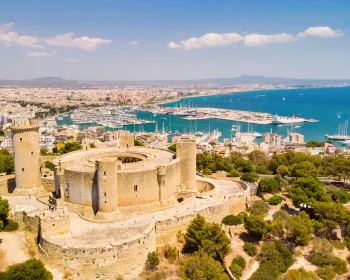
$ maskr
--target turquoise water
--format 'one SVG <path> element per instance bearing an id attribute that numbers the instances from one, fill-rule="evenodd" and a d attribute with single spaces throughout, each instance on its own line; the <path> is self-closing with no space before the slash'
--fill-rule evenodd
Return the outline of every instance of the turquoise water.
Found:
<path id="1" fill-rule="evenodd" d="M 163 106 L 188 106 L 190 100 L 191 106 L 200 107 L 211 107 L 252 111 L 264 112 L 286 116 L 299 115 L 305 118 L 311 118 L 320 120 L 316 123 L 302 123 L 295 131 L 305 135 L 306 140 L 310 140 L 325 141 L 324 133 L 333 134 L 341 121 L 350 120 L 350 87 L 342 88 L 324 88 L 304 89 L 282 90 L 269 90 L 245 92 L 212 96 L 187 98 Z M 163 121 L 165 127 L 173 131 L 186 132 L 197 130 L 198 131 L 208 132 L 210 125 L 210 130 L 218 129 L 222 134 L 221 140 L 231 136 L 230 128 L 238 122 L 214 119 L 210 120 L 187 121 L 178 116 L 166 115 L 158 115 L 154 117 L 151 113 L 145 112 L 136 112 L 137 116 L 144 119 L 155 119 L 158 123 L 158 127 L 161 132 Z M 252 125 L 254 130 L 263 133 L 271 130 L 276 133 L 286 136 L 289 125 L 278 126 L 276 125 Z M 144 131 L 155 131 L 155 124 L 147 124 L 143 126 Z M 248 125 L 245 123 L 241 123 L 241 131 L 246 131 Z M 63 122 L 57 124 L 70 124 L 69 119 L 65 118 Z M 135 131 L 141 131 L 142 127 L 136 124 Z M 124 128 L 134 131 L 134 126 L 132 125 Z"/>
<path id="2" fill-rule="evenodd" d="M 200 107 L 210 107 L 245 110 L 251 111 L 264 112 L 286 116 L 299 115 L 305 118 L 312 118 L 320 121 L 316 123 L 308 123 L 298 124 L 301 128 L 296 128 L 295 131 L 304 134 L 307 140 L 316 140 L 321 141 L 325 140 L 324 134 L 334 134 L 339 123 L 350 119 L 350 87 L 344 87 L 342 88 L 320 88 L 304 89 L 282 90 L 271 90 L 244 92 L 224 95 L 201 97 L 195 97 L 190 99 L 191 106 Z M 286 136 L 289 125 L 278 126 L 274 125 L 253 125 L 253 129 L 259 132 L 271 131 Z M 221 120 L 211 120 L 211 127 L 220 129 L 224 137 L 229 137 L 231 125 L 237 122 Z M 184 99 L 176 102 L 165 105 L 168 106 L 180 106 L 178 105 L 188 106 L 189 100 Z M 208 127 L 208 119 L 201 121 L 197 121 L 197 126 Z M 241 123 L 241 131 L 247 131 L 247 124 Z M 188 120 L 184 127 L 189 127 Z"/>

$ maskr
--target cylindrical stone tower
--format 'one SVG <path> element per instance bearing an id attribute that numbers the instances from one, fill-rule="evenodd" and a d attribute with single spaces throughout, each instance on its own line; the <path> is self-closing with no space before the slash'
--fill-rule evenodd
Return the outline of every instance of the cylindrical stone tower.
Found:
<path id="1" fill-rule="evenodd" d="M 39 125 L 33 121 L 25 118 L 20 118 L 12 120 L 12 136 L 14 157 L 16 192 L 20 192 L 40 187 L 42 184 L 40 170 L 40 160 L 39 137 L 38 135 Z"/>
<path id="2" fill-rule="evenodd" d="M 180 161 L 180 183 L 184 191 L 188 191 L 197 192 L 196 181 L 196 143 L 194 138 L 190 137 L 180 137 L 176 143 L 176 154 Z"/>
<path id="3" fill-rule="evenodd" d="M 159 189 L 159 200 L 162 205 L 164 203 L 165 189 L 165 182 L 166 170 L 166 166 L 159 166 L 157 169 L 157 178 Z"/>
<path id="4" fill-rule="evenodd" d="M 118 165 L 119 163 L 116 158 L 110 159 L 112 158 L 105 158 L 96 161 L 97 182 L 98 204 L 98 211 L 100 214 L 105 213 L 109 213 L 118 211 L 118 199 L 117 176 Z"/>

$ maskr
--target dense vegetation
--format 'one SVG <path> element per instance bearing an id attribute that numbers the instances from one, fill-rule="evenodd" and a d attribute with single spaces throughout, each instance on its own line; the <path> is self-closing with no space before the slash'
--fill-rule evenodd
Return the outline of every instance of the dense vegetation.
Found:
<path id="1" fill-rule="evenodd" d="M 10 211 L 10 207 L 8 201 L 9 200 L 3 199 L 0 195 L 0 231 L 14 231 L 18 229 L 18 223 L 10 219 L 8 219 L 8 215 Z"/>
<path id="2" fill-rule="evenodd" d="M 197 215 L 190 223 L 187 229 L 187 231 L 184 237 L 184 245 L 183 249 L 184 253 L 192 254 L 190 258 L 181 266 L 181 275 L 182 279 L 201 279 L 205 280 L 216 279 L 227 279 L 227 277 L 221 263 L 226 255 L 228 255 L 231 250 L 231 241 L 223 230 L 219 224 L 207 222 L 204 217 Z"/>
<path id="3" fill-rule="evenodd" d="M 0 151 L 0 173 L 4 173 L 9 174 L 13 172 L 14 172 L 14 161 L 13 154 L 10 154 L 7 150 L 3 149 L 1 150 Z"/>
<path id="4" fill-rule="evenodd" d="M 5 280 L 21 280 L 19 279 L 28 280 L 52 280 L 53 278 L 52 274 L 47 270 L 45 269 L 44 264 L 39 260 L 31 259 L 22 263 L 9 266 L 5 272 L 0 272 L 0 279 Z"/>
<path id="5" fill-rule="evenodd" d="M 291 176 L 298 178 L 312 176 L 334 176 L 344 180 L 350 175 L 350 159 L 341 155 L 320 157 L 319 155 L 315 156 L 300 152 L 289 152 L 282 154 L 274 155 L 271 159 L 262 151 L 256 150 L 246 156 L 244 156 L 236 152 L 231 153 L 230 157 L 223 157 L 217 154 L 201 153 L 197 154 L 197 170 L 202 171 L 205 169 L 209 170 L 213 173 L 219 171 L 224 171 L 237 175 L 237 172 L 243 173 L 252 172 L 260 174 L 280 174 L 282 177 Z"/>
<path id="6" fill-rule="evenodd" d="M 71 152 L 76 151 L 81 149 L 81 144 L 77 142 L 67 142 L 60 148 L 58 149 L 56 146 L 53 150 L 53 153 L 65 154 Z"/>

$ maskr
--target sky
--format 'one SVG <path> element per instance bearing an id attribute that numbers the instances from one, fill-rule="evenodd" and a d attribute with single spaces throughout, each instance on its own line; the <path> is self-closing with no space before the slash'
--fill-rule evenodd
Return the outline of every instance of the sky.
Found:
<path id="1" fill-rule="evenodd" d="M 39 0 L 11 0 L 0 3 L 0 79 L 27 79 L 43 77 L 58 77 L 77 80 L 174 80 L 236 77 L 242 75 L 261 75 L 274 77 L 336 79 L 350 79 L 350 1 L 344 0 L 190 0 L 64 0 L 57 1 Z"/>

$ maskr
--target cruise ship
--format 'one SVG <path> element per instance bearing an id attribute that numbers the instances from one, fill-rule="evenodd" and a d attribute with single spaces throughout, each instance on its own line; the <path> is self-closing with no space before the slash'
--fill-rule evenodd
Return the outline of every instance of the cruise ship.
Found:
<path id="1" fill-rule="evenodd" d="M 272 119 L 272 124 L 287 124 L 300 123 L 305 122 L 305 120 L 304 118 L 294 117 L 286 117 L 282 116 L 274 115 Z"/>

